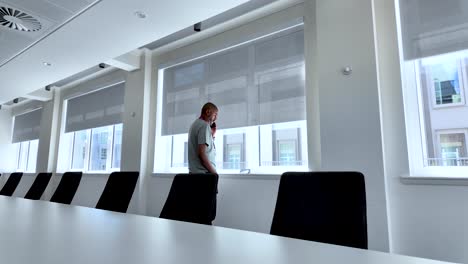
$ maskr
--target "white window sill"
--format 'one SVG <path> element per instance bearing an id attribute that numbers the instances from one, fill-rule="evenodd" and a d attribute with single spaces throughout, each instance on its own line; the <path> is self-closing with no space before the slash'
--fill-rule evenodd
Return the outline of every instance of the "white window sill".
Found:
<path id="1" fill-rule="evenodd" d="M 234 179 L 253 180 L 280 180 L 281 176 L 282 175 L 261 174 L 219 174 L 219 178 L 226 179 Z M 153 172 L 152 177 L 167 178 L 174 178 L 174 176 L 179 173 L 154 173 Z"/>
<path id="2" fill-rule="evenodd" d="M 402 175 L 400 178 L 400 182 L 404 184 L 411 185 L 443 185 L 464 186 L 468 186 L 468 178 L 467 176 L 459 177 L 446 177 L 424 176 L 414 176 Z"/>

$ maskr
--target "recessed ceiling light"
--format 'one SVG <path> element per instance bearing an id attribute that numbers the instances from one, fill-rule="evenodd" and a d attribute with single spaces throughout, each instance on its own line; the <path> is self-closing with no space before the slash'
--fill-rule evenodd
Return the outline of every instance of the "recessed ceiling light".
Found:
<path id="1" fill-rule="evenodd" d="M 43 65 L 46 66 L 51 66 L 52 64 L 48 62 L 43 62 Z"/>
<path id="2" fill-rule="evenodd" d="M 144 12 L 140 11 L 136 11 L 134 14 L 135 16 L 142 19 L 146 18 L 146 14 Z"/>

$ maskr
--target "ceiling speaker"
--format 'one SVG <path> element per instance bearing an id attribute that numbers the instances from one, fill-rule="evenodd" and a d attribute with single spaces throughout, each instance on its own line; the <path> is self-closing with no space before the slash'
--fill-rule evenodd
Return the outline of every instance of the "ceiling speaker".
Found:
<path id="1" fill-rule="evenodd" d="M 0 6 L 0 26 L 1 26 L 20 31 L 31 32 L 40 30 L 42 27 L 41 23 L 37 19 L 30 15 L 24 12 L 8 7 Z"/>

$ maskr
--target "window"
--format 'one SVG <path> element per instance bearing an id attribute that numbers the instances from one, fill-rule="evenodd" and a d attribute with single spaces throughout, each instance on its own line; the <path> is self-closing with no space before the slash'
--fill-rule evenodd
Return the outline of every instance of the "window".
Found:
<path id="1" fill-rule="evenodd" d="M 124 83 L 118 83 L 113 85 L 88 93 L 65 100 L 66 108 L 64 114 L 64 127 L 65 133 L 61 135 L 59 150 L 59 157 L 57 169 L 59 171 L 75 170 L 89 172 L 108 172 L 120 169 L 122 146 L 122 120 L 124 91 L 125 87 Z"/>
<path id="2" fill-rule="evenodd" d="M 223 164 L 222 169 L 231 169 L 238 170 L 245 169 L 245 133 L 239 134 L 225 134 L 223 139 L 224 143 L 224 151 Z"/>
<path id="3" fill-rule="evenodd" d="M 278 166 L 293 166 L 302 165 L 301 154 L 300 149 L 300 128 L 295 129 L 286 129 L 274 130 L 273 141 L 274 147 L 275 145 L 274 154 L 273 165 Z"/>
<path id="4" fill-rule="evenodd" d="M 73 133 L 72 160 L 71 169 L 83 169 L 88 162 L 89 156 L 90 130 L 84 130 L 82 131 L 78 131 Z"/>
<path id="5" fill-rule="evenodd" d="M 62 156 L 71 156 L 71 161 L 69 166 L 62 167 L 60 171 L 71 170 L 98 172 L 104 172 L 116 170 L 120 169 L 122 132 L 122 124 L 115 125 L 90 129 L 66 133 L 63 138 L 69 138 L 63 141 L 73 142 L 69 148 L 66 148 L 67 144 L 63 144 L 62 148 Z M 63 153 L 63 149 L 68 149 L 69 154 L 67 155 Z M 60 157 L 60 162 L 65 162 Z"/>
<path id="6" fill-rule="evenodd" d="M 90 164 L 89 166 L 91 171 L 106 171 L 110 166 L 111 159 L 110 158 L 110 151 L 112 147 L 112 140 L 113 130 L 112 132 L 113 127 L 103 127 L 99 128 L 91 129 L 91 135 L 90 160 Z"/>
<path id="7" fill-rule="evenodd" d="M 123 128 L 122 124 L 119 124 L 114 126 L 114 134 L 112 148 L 113 152 L 112 157 L 112 169 L 116 169 L 120 168 L 121 161 L 122 145 L 122 128 Z"/>
<path id="8" fill-rule="evenodd" d="M 426 80 L 422 80 L 421 84 L 427 86 L 426 88 L 432 97 L 433 107 L 435 108 L 440 107 L 460 105 L 464 104 L 464 91 L 463 82 L 458 81 L 463 77 L 464 65 L 463 60 L 446 56 L 444 56 L 449 58 L 436 58 L 421 60 L 421 74 L 425 74 Z"/>
<path id="9" fill-rule="evenodd" d="M 451 130 L 447 131 L 445 130 L 435 132 L 437 135 L 436 154 L 437 158 L 429 160 L 430 165 L 435 166 L 468 166 L 468 161 L 466 141 L 467 130 Z"/>
<path id="10" fill-rule="evenodd" d="M 12 143 L 17 144 L 17 171 L 22 172 L 35 172 L 38 152 L 39 137 L 40 129 L 40 121 L 42 117 L 42 108 L 38 108 L 22 114 L 14 116 L 14 123 L 13 130 Z"/>
<path id="11" fill-rule="evenodd" d="M 16 142 L 17 148 L 17 167 L 16 171 L 21 172 L 34 172 L 36 171 L 36 167 L 38 148 L 38 141 L 40 140 L 33 140 L 29 141 L 25 141 L 17 143 Z"/>
<path id="12" fill-rule="evenodd" d="M 399 0 L 399 7 L 400 46 L 402 53 L 402 66 L 403 89 L 410 170 L 410 175 L 417 176 L 443 176 L 454 177 L 467 175 L 468 169 L 466 142 L 468 123 L 468 107 L 466 103 L 468 48 L 468 36 L 463 29 L 468 22 L 468 5 L 463 1 L 426 1 L 423 6 L 421 1 L 411 1 Z"/>
<path id="13" fill-rule="evenodd" d="M 237 173 L 247 171 L 253 173 L 280 174 L 287 170 L 308 170 L 307 149 L 300 144 L 307 144 L 306 133 L 304 46 L 303 25 L 297 25 L 249 42 L 202 57 L 159 70 L 162 108 L 159 114 L 161 121 L 156 137 L 154 172 L 187 172 L 187 162 L 185 146 L 187 140 L 189 127 L 199 115 L 202 105 L 209 101 L 215 103 L 219 109 L 216 139 L 216 162 L 218 173 Z M 281 129 L 291 129 L 294 136 L 277 141 L 273 139 L 277 131 L 282 135 Z M 172 153 L 168 157 L 165 153 Z"/>
<path id="14" fill-rule="evenodd" d="M 439 176 L 454 172 L 451 168 L 468 166 L 466 147 L 466 130 L 468 126 L 468 108 L 466 104 L 464 88 L 466 84 L 467 76 L 466 62 L 468 58 L 468 52 L 456 52 L 405 62 L 403 66 L 407 81 L 405 101 L 407 107 L 414 110 L 413 114 L 407 112 L 407 119 L 415 120 L 407 123 L 410 134 L 413 138 L 422 138 L 421 144 L 413 139 L 408 141 L 413 174 L 434 175 Z"/>

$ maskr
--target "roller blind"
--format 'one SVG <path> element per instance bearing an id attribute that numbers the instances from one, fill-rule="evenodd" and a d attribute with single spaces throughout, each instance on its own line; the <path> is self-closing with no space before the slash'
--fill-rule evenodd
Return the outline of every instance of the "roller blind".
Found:
<path id="1" fill-rule="evenodd" d="M 41 108 L 19 115 L 14 116 L 14 126 L 12 140 L 13 143 L 32 140 L 39 139 L 40 127 L 41 120 L 42 114 L 42 108 Z"/>
<path id="2" fill-rule="evenodd" d="M 122 116 L 124 109 L 124 101 L 125 83 L 119 83 L 109 87 L 92 92 L 84 95 L 69 99 L 67 103 L 66 122 L 65 132 L 70 132 L 122 123 Z"/>
<path id="3" fill-rule="evenodd" d="M 304 67 L 304 39 L 303 26 L 299 25 L 261 39 L 198 59 L 172 67 L 164 69 L 163 94 L 163 118 L 162 135 L 169 135 L 186 133 L 194 120 L 199 116 L 202 105 L 209 101 L 217 105 L 219 109 L 219 118 L 217 125 L 219 129 L 242 127 L 300 120 L 305 120 L 305 90 Z"/>
<path id="4" fill-rule="evenodd" d="M 451 0 L 447 1 L 437 0 L 400 0 L 400 16 L 404 57 L 405 60 L 410 60 L 451 52 L 461 50 L 468 49 L 468 1 L 464 0 Z"/>

